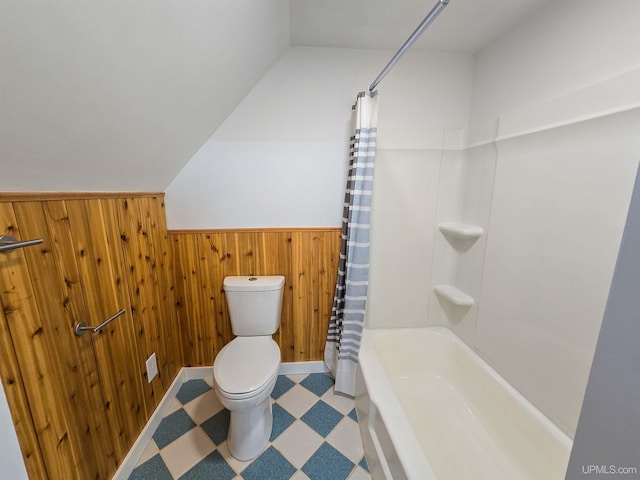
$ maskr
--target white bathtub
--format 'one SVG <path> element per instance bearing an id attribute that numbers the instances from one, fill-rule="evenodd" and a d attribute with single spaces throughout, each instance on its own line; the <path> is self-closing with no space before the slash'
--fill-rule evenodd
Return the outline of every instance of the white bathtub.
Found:
<path id="1" fill-rule="evenodd" d="M 446 328 L 409 328 L 390 330 L 365 330 L 360 353 L 357 380 L 356 406 L 367 459 L 373 479 L 460 480 L 564 480 L 572 443 L 570 439 L 453 333 Z"/>

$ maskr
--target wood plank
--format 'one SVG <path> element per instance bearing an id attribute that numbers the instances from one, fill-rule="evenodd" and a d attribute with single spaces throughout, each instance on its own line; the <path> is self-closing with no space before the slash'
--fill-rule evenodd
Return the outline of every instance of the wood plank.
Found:
<path id="1" fill-rule="evenodd" d="M 301 361 L 307 357 L 305 337 L 307 326 L 307 322 L 308 310 L 306 301 L 309 297 L 309 284 L 311 280 L 304 267 L 304 259 L 305 255 L 304 248 L 304 235 L 300 232 L 292 232 L 291 236 L 292 241 L 292 331 L 294 346 L 294 361 Z"/>
<path id="2" fill-rule="evenodd" d="M 149 233 L 157 265 L 156 272 L 158 279 L 157 293 L 161 312 L 161 328 L 163 339 L 165 343 L 165 356 L 159 363 L 160 374 L 164 376 L 163 384 L 166 391 L 177 374 L 184 364 L 180 331 L 178 323 L 174 297 L 175 281 L 173 273 L 173 264 L 171 256 L 171 250 L 167 234 L 166 219 L 163 195 L 144 198 L 151 215 L 151 221 L 149 227 Z"/>
<path id="3" fill-rule="evenodd" d="M 48 350 L 43 334 L 45 327 L 38 309 L 23 249 L 0 256 L 0 295 L 14 350 L 16 354 L 24 382 L 32 419 L 37 432 L 42 455 L 50 478 L 60 478 L 71 479 L 78 478 L 76 465 L 80 463 L 71 445 L 65 413 L 58 401 L 49 401 L 60 397 L 60 391 L 55 378 L 51 371 L 52 358 L 47 354 Z M 11 234 L 18 238 L 23 238 L 15 217 L 12 205 L 7 203 L 0 203 L 0 232 Z"/>
<path id="4" fill-rule="evenodd" d="M 318 356 L 324 358 L 324 346 L 328 330 L 329 322 L 331 315 L 337 277 L 340 249 L 340 242 L 341 232 L 337 231 L 328 231 L 320 234 L 321 238 L 321 257 L 319 263 L 320 267 L 319 274 L 319 290 L 320 288 L 319 309 L 318 340 L 314 345 Z"/>
<path id="5" fill-rule="evenodd" d="M 218 329 L 222 331 L 222 336 L 227 342 L 231 341 L 234 337 L 224 290 L 224 278 L 228 276 L 238 275 L 238 268 L 236 260 L 236 239 L 234 233 L 217 233 L 212 235 L 212 238 L 217 238 L 223 254 L 220 256 L 221 260 L 221 267 L 218 274 L 219 287 L 218 296 L 223 313 L 218 317 L 217 322 Z M 220 350 L 224 345 L 219 346 Z"/>
<path id="6" fill-rule="evenodd" d="M 320 320 L 319 315 L 319 308 L 320 299 L 318 270 L 321 254 L 320 250 L 321 246 L 320 238 L 318 234 L 314 232 L 311 236 L 305 236 L 306 243 L 303 250 L 310 250 L 311 254 L 304 256 L 304 267 L 305 272 L 310 273 L 307 293 L 308 297 L 306 300 L 307 306 L 307 331 L 305 337 L 307 356 L 310 357 L 317 355 L 316 346 L 322 343 L 326 332 L 319 333 Z"/>
<path id="7" fill-rule="evenodd" d="M 199 364 L 212 365 L 216 354 L 233 338 L 229 318 L 228 311 L 223 292 L 224 264 L 226 259 L 225 248 L 225 235 L 216 235 L 204 234 L 196 236 L 200 240 L 199 249 L 203 266 L 203 277 L 202 305 L 203 311 L 201 317 L 208 327 L 212 341 L 212 347 L 206 353 L 205 358 L 199 359 Z"/>
<path id="8" fill-rule="evenodd" d="M 76 457 L 76 467 L 79 478 L 109 478 L 116 468 L 113 446 L 109 434 L 108 421 L 103 408 L 103 399 L 93 347 L 89 336 L 77 337 L 74 332 L 74 324 L 87 318 L 85 305 L 78 279 L 77 268 L 71 255 L 72 245 L 66 212 L 61 202 L 51 205 L 45 205 L 41 202 L 21 202 L 14 205 L 16 217 L 23 236 L 30 238 L 41 236 L 44 242 L 42 247 L 24 249 L 31 280 L 43 324 L 42 338 L 51 361 L 48 367 L 59 388 L 59 394 L 55 401 L 64 409 L 70 441 Z"/>
<path id="9" fill-rule="evenodd" d="M 164 341 L 160 328 L 162 313 L 159 306 L 159 299 L 156 293 L 158 289 L 157 265 L 150 235 L 151 225 L 149 206 L 143 204 L 142 199 L 125 198 L 115 200 L 103 201 L 117 218 L 117 234 L 113 237 L 119 239 L 119 243 L 122 248 L 130 302 L 138 355 L 137 364 L 143 366 L 152 353 L 156 353 L 156 358 L 162 361 L 166 355 Z M 147 411 L 153 411 L 162 397 L 164 389 L 162 376 L 158 375 L 152 382 L 148 381 L 146 368 L 142 368 L 142 383 Z"/>
<path id="10" fill-rule="evenodd" d="M 142 384 L 143 374 L 142 369 L 143 365 L 139 365 L 136 338 L 127 289 L 127 277 L 124 273 L 119 248 L 117 217 L 111 205 L 105 201 L 75 200 L 66 202 L 75 249 L 75 256 L 85 294 L 90 325 L 96 325 L 123 308 L 127 312 L 100 332 L 91 336 L 95 350 L 116 459 L 118 463 L 123 459 L 147 420 L 149 413 L 146 406 Z"/>
<path id="11" fill-rule="evenodd" d="M 233 265 L 232 275 L 255 275 L 255 257 L 254 259 L 251 238 L 251 233 L 238 231 L 230 235 L 231 245 L 233 245 L 232 255 L 230 265 Z"/>
<path id="12" fill-rule="evenodd" d="M 292 256 L 292 232 L 281 232 L 276 234 L 276 237 L 268 244 L 267 249 L 273 255 L 274 267 L 281 274 L 285 276 L 285 284 L 283 294 L 283 300 L 281 322 L 280 328 L 277 335 L 277 341 L 280 347 L 282 361 L 289 362 L 294 361 L 295 355 L 295 351 L 293 313 L 293 279 Z"/>
<path id="13" fill-rule="evenodd" d="M 176 322 L 181 331 L 181 347 L 184 365 L 189 365 L 191 361 L 191 349 L 189 345 L 190 337 L 190 333 L 188 330 L 186 306 L 187 301 L 185 296 L 187 288 L 186 281 L 186 274 L 183 270 L 183 266 L 184 262 L 181 256 L 183 235 L 169 235 L 169 244 L 171 251 L 173 278 L 175 282 L 175 286 L 173 292 L 173 299 L 175 303 L 175 308 Z"/>
<path id="14" fill-rule="evenodd" d="M 197 294 L 193 297 L 195 302 L 194 307 L 196 312 L 190 319 L 196 333 L 195 344 L 196 360 L 197 364 L 204 366 L 212 365 L 216 343 L 218 338 L 215 321 L 214 310 L 215 306 L 212 300 L 212 285 L 210 281 L 210 274 L 212 258 L 209 253 L 210 248 L 202 242 L 202 236 L 193 237 L 194 255 L 193 260 L 195 268 L 192 272 L 192 287 L 197 289 Z"/>
<path id="15" fill-rule="evenodd" d="M 174 239 L 174 252 L 176 276 L 182 283 L 177 302 L 179 323 L 183 336 L 183 349 L 186 366 L 203 366 L 202 360 L 204 356 L 203 348 L 211 348 L 203 345 L 203 329 L 201 325 L 204 321 L 201 309 L 202 302 L 201 297 L 200 265 L 197 238 L 189 235 L 176 235 Z"/>

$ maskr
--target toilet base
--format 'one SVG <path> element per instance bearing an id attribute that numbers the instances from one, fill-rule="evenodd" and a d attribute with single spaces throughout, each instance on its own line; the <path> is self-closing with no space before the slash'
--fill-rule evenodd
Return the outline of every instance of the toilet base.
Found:
<path id="1" fill-rule="evenodd" d="M 258 406 L 244 410 L 230 412 L 230 422 L 228 436 L 228 445 L 229 451 L 233 457 L 241 461 L 247 461 L 257 456 L 263 449 L 266 445 L 271 435 L 273 422 L 272 403 L 270 395 Z"/>

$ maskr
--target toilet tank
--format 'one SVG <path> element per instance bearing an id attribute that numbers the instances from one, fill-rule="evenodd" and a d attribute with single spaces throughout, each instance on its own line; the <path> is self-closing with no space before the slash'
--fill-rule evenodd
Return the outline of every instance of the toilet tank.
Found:
<path id="1" fill-rule="evenodd" d="M 250 336 L 271 335 L 276 332 L 280 324 L 283 293 L 285 276 L 231 276 L 225 278 L 223 284 L 233 332 L 237 336 Z"/>

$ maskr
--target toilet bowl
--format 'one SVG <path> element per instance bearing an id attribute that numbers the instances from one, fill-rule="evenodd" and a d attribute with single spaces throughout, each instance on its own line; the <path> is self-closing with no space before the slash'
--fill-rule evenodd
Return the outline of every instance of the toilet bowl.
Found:
<path id="1" fill-rule="evenodd" d="M 271 434 L 272 426 L 271 394 L 276 384 L 280 363 L 280 353 L 278 345 L 269 337 L 238 337 L 224 347 L 217 356 L 214 363 L 214 383 L 215 391 L 222 405 L 230 411 L 230 422 L 227 440 L 230 453 L 239 460 L 245 461 L 257 456 L 267 443 Z"/>
<path id="2" fill-rule="evenodd" d="M 214 389 L 219 400 L 230 412 L 229 432 L 227 438 L 229 451 L 237 460 L 246 461 L 258 455 L 266 445 L 271 434 L 273 421 L 271 395 L 277 380 L 280 364 L 280 350 L 277 344 L 272 338 L 280 323 L 281 306 L 284 277 L 280 276 L 260 277 L 225 277 L 224 286 L 233 332 L 238 336 L 222 348 L 215 358 L 213 367 Z"/>

